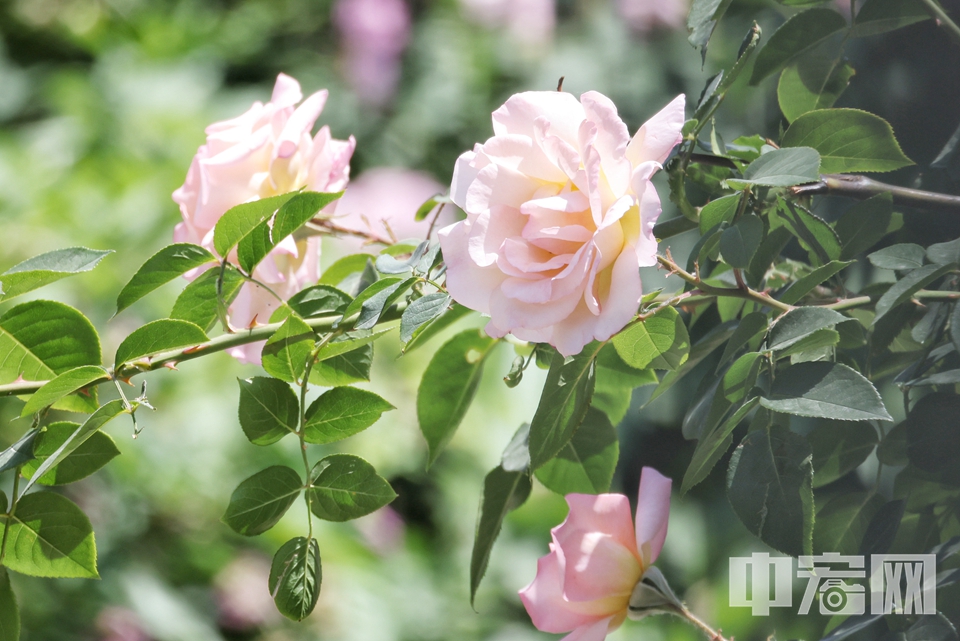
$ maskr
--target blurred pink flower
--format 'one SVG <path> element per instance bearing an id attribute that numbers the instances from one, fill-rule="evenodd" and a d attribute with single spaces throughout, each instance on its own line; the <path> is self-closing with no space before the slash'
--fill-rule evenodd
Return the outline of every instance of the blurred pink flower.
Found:
<path id="1" fill-rule="evenodd" d="M 261 627 L 278 621 L 280 617 L 269 592 L 266 588 L 271 566 L 271 560 L 255 552 L 248 552 L 239 556 L 221 570 L 214 579 L 216 599 L 219 612 L 218 622 L 222 628 L 241 632 Z"/>
<path id="2" fill-rule="evenodd" d="M 552 37 L 555 28 L 556 18 L 555 0 L 459 0 L 468 18 L 490 29 L 504 29 L 520 42 L 534 44 L 549 41 Z"/>
<path id="3" fill-rule="evenodd" d="M 311 137 L 311 131 L 325 104 L 327 90 L 318 91 L 296 106 L 303 98 L 299 83 L 291 77 L 279 74 L 269 103 L 255 102 L 247 112 L 237 118 L 212 124 L 206 130 L 207 138 L 192 161 L 184 184 L 173 193 L 173 200 L 179 204 L 183 221 L 174 230 L 174 241 L 199 244 L 213 252 L 213 230 L 220 217 L 230 208 L 243 203 L 303 188 L 324 193 L 345 189 L 349 179 L 349 162 L 356 144 L 352 136 L 346 141 L 333 139 L 327 125 Z M 319 279 L 319 240 L 294 241 L 292 236 L 283 240 L 255 269 L 253 276 L 285 299 Z M 267 322 L 279 303 L 270 293 L 258 286 L 249 283 L 244 285 L 229 310 L 229 320 L 236 328 Z M 230 350 L 230 354 L 245 362 L 259 363 L 262 344 L 251 344 Z M 330 215 L 336 207 L 334 203 L 324 210 Z M 186 275 L 193 279 L 199 274 L 195 271 Z"/>
<path id="4" fill-rule="evenodd" d="M 405 525 L 403 519 L 391 506 L 386 506 L 372 513 L 353 521 L 354 526 L 360 534 L 367 546 L 373 551 L 381 555 L 387 555 L 400 549 L 404 543 Z"/>
<path id="5" fill-rule="evenodd" d="M 629 602 L 635 588 L 660 553 L 666 536 L 672 481 L 652 468 L 644 467 L 641 476 L 635 525 L 631 523 L 629 499 L 621 494 L 569 494 L 566 498 L 570 511 L 565 521 L 551 531 L 550 553 L 539 560 L 536 578 L 518 593 L 535 626 L 541 631 L 557 633 L 570 632 L 562 641 L 602 641 L 608 633 L 621 625 L 627 616 Z"/>
<path id="6" fill-rule="evenodd" d="M 646 33 L 656 28 L 681 29 L 685 28 L 689 9 L 689 0 L 617 0 L 618 12 L 633 29 L 639 32 Z"/>
<path id="7" fill-rule="evenodd" d="M 395 94 L 401 71 L 401 56 L 409 40 L 411 24 L 409 10 L 404 0 L 339 0 L 335 8 L 334 20 L 341 34 L 345 68 L 348 80 L 362 102 L 378 106 L 385 104 Z"/>
<path id="8" fill-rule="evenodd" d="M 429 227 L 429 219 L 417 223 L 415 215 L 420 206 L 428 199 L 444 191 L 445 187 L 427 173 L 401 168 L 378 167 L 367 170 L 351 182 L 344 195 L 339 201 L 335 223 L 344 228 L 358 231 L 369 232 L 379 237 L 389 237 L 391 232 L 399 240 L 424 237 Z M 452 207 L 447 206 L 443 212 L 445 220 L 453 215 Z M 360 249 L 361 241 L 357 238 L 353 244 L 356 251 Z"/>
<path id="9" fill-rule="evenodd" d="M 96 619 L 96 627 L 101 636 L 99 637 L 101 641 L 150 641 L 151 637 L 144 631 L 139 616 L 133 611 L 124 607 L 110 606 L 100 611 Z"/>

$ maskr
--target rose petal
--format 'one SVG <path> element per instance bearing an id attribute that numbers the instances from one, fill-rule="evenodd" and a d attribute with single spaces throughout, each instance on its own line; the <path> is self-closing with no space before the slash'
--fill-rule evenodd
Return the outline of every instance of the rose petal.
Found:
<path id="1" fill-rule="evenodd" d="M 592 623 L 578 627 L 570 634 L 564 637 L 559 641 L 603 641 L 610 630 L 610 625 L 615 617 L 611 616 L 596 621 Z"/>
<path id="2" fill-rule="evenodd" d="M 636 518 L 636 544 L 642 556 L 645 568 L 651 566 L 660 554 L 667 532 L 672 481 L 651 467 L 643 467 L 638 492 L 638 500 Z"/>
<path id="3" fill-rule="evenodd" d="M 616 107 L 610 99 L 600 93 L 591 91 L 583 94 L 581 100 L 587 119 L 597 126 L 597 134 L 593 144 L 599 153 L 604 173 L 614 194 L 622 194 L 627 190 L 632 170 L 631 164 L 625 157 L 625 150 L 630 140 L 626 126 L 619 116 Z"/>
<path id="4" fill-rule="evenodd" d="M 583 610 L 588 608 L 573 606 L 563 598 L 562 592 L 563 580 L 563 554 L 555 550 L 538 560 L 536 577 L 529 585 L 519 591 L 521 600 L 535 626 L 541 631 L 557 633 L 567 632 L 576 628 L 593 623 L 605 614 L 592 614 Z"/>
<path id="5" fill-rule="evenodd" d="M 300 105 L 296 109 L 289 119 L 287 120 L 281 133 L 275 144 L 275 152 L 278 157 L 285 158 L 292 156 L 299 146 L 301 137 L 311 131 L 317 119 L 323 110 L 328 94 L 327 90 L 321 90 L 311 95 Z"/>
<path id="6" fill-rule="evenodd" d="M 277 78 L 272 94 L 270 102 L 278 108 L 286 108 L 297 104 L 302 98 L 302 93 L 299 82 L 286 74 L 280 73 Z"/>
<path id="7" fill-rule="evenodd" d="M 565 92 L 547 91 L 516 93 L 492 114 L 493 130 L 496 135 L 509 134 L 520 134 L 533 138 L 536 118 L 542 117 L 551 124 L 551 133 L 573 145 L 577 145 L 577 131 L 585 116 L 583 108 L 573 95 Z"/>
<path id="8" fill-rule="evenodd" d="M 652 183 L 648 181 L 642 194 L 639 207 L 640 227 L 640 234 L 636 241 L 636 255 L 638 267 L 649 267 L 657 264 L 657 251 L 658 245 L 653 229 L 661 213 L 661 202 L 658 194 Z"/>
<path id="9" fill-rule="evenodd" d="M 655 160 L 661 163 L 665 161 L 672 150 L 682 140 L 681 131 L 684 121 L 685 97 L 682 93 L 641 126 L 627 147 L 626 152 L 626 157 L 633 165 L 637 165 L 644 161 Z"/>
<path id="10" fill-rule="evenodd" d="M 465 220 L 441 229 L 438 233 L 439 240 L 447 267 L 446 288 L 456 301 L 469 308 L 486 314 L 490 314 L 490 299 L 493 291 L 499 288 L 505 278 L 501 271 L 494 266 L 482 268 L 471 259 L 467 249 L 469 232 Z"/>

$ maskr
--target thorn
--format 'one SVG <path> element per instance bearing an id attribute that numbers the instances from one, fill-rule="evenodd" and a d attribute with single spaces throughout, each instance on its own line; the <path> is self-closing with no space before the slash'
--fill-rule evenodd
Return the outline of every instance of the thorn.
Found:
<path id="1" fill-rule="evenodd" d="M 187 348 L 184 350 L 184 354 L 190 354 L 198 352 L 202 350 L 207 346 L 204 345 L 198 345 L 191 347 Z"/>
<path id="2" fill-rule="evenodd" d="M 560 92 L 564 89 L 562 89 L 565 76 L 561 76 L 558 82 L 557 88 L 556 92 Z"/>
<path id="3" fill-rule="evenodd" d="M 163 367 L 165 367 L 169 369 L 174 371 L 178 371 L 178 368 L 176 367 L 176 363 L 175 361 L 171 361 L 163 364 Z"/>
<path id="4" fill-rule="evenodd" d="M 258 318 L 258 314 L 256 314 L 247 325 L 246 329 L 250 330 L 258 326 L 259 324 L 257 320 Z"/>

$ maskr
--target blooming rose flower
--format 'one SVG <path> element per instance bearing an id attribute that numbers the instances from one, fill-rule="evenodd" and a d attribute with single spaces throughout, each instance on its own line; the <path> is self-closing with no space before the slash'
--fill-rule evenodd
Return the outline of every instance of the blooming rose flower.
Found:
<path id="1" fill-rule="evenodd" d="M 327 125 L 311 137 L 311 131 L 325 104 L 327 90 L 317 91 L 296 107 L 303 98 L 299 83 L 287 75 L 279 74 L 269 103 L 263 104 L 258 101 L 245 113 L 237 118 L 213 124 L 206 128 L 207 139 L 193 159 L 184 184 L 173 193 L 173 200 L 179 204 L 183 220 L 174 230 L 174 241 L 199 244 L 214 253 L 213 230 L 220 217 L 229 209 L 239 204 L 304 188 L 321 192 L 336 192 L 345 188 L 349 179 L 349 162 L 356 144 L 352 136 L 346 141 L 333 139 Z M 319 239 L 297 241 L 291 236 L 282 240 L 256 268 L 253 276 L 285 299 L 319 278 Z M 229 309 L 229 320 L 235 327 L 246 327 L 259 322 L 266 322 L 280 302 L 262 287 L 246 283 Z M 260 363 L 261 343 L 234 348 L 230 353 L 242 361 Z M 332 213 L 335 206 L 333 202 L 324 212 Z M 186 274 L 188 278 L 197 277 L 198 271 Z"/>
<path id="2" fill-rule="evenodd" d="M 627 616 L 631 595 L 661 551 L 666 536 L 672 480 L 645 466 L 641 473 L 635 528 L 631 522 L 629 499 L 621 494 L 570 494 L 566 496 L 570 511 L 565 521 L 551 531 L 550 553 L 539 559 L 537 573 L 532 583 L 520 591 L 520 597 L 535 626 L 540 630 L 553 633 L 572 632 L 561 641 L 602 641 L 610 631 L 620 626 Z"/>
<path id="3" fill-rule="evenodd" d="M 551 343 L 565 356 L 578 353 L 592 340 L 607 340 L 635 316 L 642 292 L 638 267 L 655 265 L 657 244 L 652 229 L 661 211 L 660 200 L 650 179 L 680 140 L 684 116 L 684 96 L 679 96 L 641 127 L 631 139 L 611 100 L 596 92 L 587 92 L 578 99 L 565 92 L 529 92 L 513 96 L 493 114 L 494 137 L 458 158 L 451 186 L 451 199 L 468 214 L 466 219 L 440 231 L 440 240 L 447 267 L 447 289 L 458 303 L 491 316 L 485 331 L 496 338 L 511 333 L 523 340 Z"/>

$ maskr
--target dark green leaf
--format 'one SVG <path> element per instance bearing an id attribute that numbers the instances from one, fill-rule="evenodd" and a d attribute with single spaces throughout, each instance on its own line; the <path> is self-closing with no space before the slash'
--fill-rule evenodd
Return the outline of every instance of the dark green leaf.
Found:
<path id="1" fill-rule="evenodd" d="M 501 459 L 501 467 L 508 472 L 521 472 L 528 473 L 530 465 L 529 446 L 529 435 L 530 427 L 529 423 L 525 423 L 520 426 L 503 452 Z"/>
<path id="2" fill-rule="evenodd" d="M 804 114 L 812 111 L 831 108 L 847 87 L 855 72 L 852 66 L 840 57 L 834 46 L 818 47 L 816 51 L 802 57 L 797 63 L 786 68 L 781 74 L 777 90 L 778 100 L 781 110 L 788 122 L 792 122 Z M 823 43 L 828 46 L 833 43 Z"/>
<path id="3" fill-rule="evenodd" d="M 107 378 L 106 370 L 99 366 L 87 365 L 67 370 L 45 384 L 27 400 L 21 412 L 21 417 L 25 417 L 36 413 L 56 403 L 63 398 L 78 391 L 92 382 Z"/>
<path id="4" fill-rule="evenodd" d="M 90 322 L 78 311 L 64 304 L 50 301 L 37 300 L 18 305 L 6 311 L 0 319 L 0 384 L 13 382 L 20 377 L 29 381 L 47 381 L 64 372 L 85 365 L 99 365 L 101 361 L 100 344 L 97 334 Z"/>
<path id="5" fill-rule="evenodd" d="M 9 576 L 5 568 L 0 568 L 0 641 L 19 641 L 20 637 L 20 619 L 19 610 L 16 598 L 9 581 Z"/>
<path id="6" fill-rule="evenodd" d="M 812 487 L 813 473 L 810 448 L 804 439 L 783 428 L 775 426 L 769 430 L 758 430 L 748 433 L 731 458 L 727 479 L 728 496 L 733 509 L 745 526 L 763 542 L 789 555 L 811 554 L 814 517 L 814 500 Z"/>
<path id="7" fill-rule="evenodd" d="M 403 346 L 403 353 L 406 354 L 424 344 L 447 328 L 466 316 L 472 313 L 470 309 L 453 302 L 450 307 L 439 316 L 433 320 L 426 323 L 415 330 L 410 341 Z"/>
<path id="8" fill-rule="evenodd" d="M 830 418 L 849 421 L 866 420 L 892 420 L 874 386 L 859 373 L 845 365 L 827 362 L 809 362 L 797 364 L 778 372 L 769 397 L 761 399 L 761 405 L 777 412 L 811 417 Z"/>
<path id="9" fill-rule="evenodd" d="M 335 387 L 365 381 L 369 381 L 373 358 L 374 348 L 373 344 L 364 345 L 345 353 L 315 363 L 310 373 L 310 382 L 325 387 Z"/>
<path id="10" fill-rule="evenodd" d="M 118 296 L 116 313 L 118 313 L 160 286 L 197 267 L 216 260 L 212 254 L 202 247 L 188 243 L 176 243 L 163 248 L 146 261 L 124 287 Z"/>
<path id="11" fill-rule="evenodd" d="M 755 340 L 759 334 L 766 332 L 768 322 L 766 315 L 761 312 L 752 312 L 742 318 L 728 341 L 717 367 L 717 373 L 722 366 L 731 360 L 742 347 L 749 344 Z"/>
<path id="12" fill-rule="evenodd" d="M 761 367 L 765 362 L 758 352 L 748 352 L 737 359 L 718 380 L 705 379 L 700 388 L 707 387 L 700 400 L 691 405 L 685 416 L 681 427 L 683 436 L 689 440 L 702 438 L 713 430 L 719 424 L 730 407 L 744 399 L 755 384 Z"/>
<path id="13" fill-rule="evenodd" d="M 708 203 L 701 209 L 700 214 L 699 224 L 701 235 L 705 234 L 713 228 L 723 222 L 731 222 L 735 215 L 742 195 L 738 193 L 717 198 Z"/>
<path id="14" fill-rule="evenodd" d="M 452 437 L 474 397 L 479 384 L 485 359 L 497 342 L 473 328 L 456 335 L 438 350 L 425 371 L 418 390 L 417 403 L 417 414 L 420 427 L 429 448 L 429 465 L 433 462 Z"/>
<path id="15" fill-rule="evenodd" d="M 797 14 L 791 17 L 772 34 L 766 44 L 757 55 L 750 83 L 756 84 L 768 76 L 778 71 L 799 55 L 815 47 L 834 34 L 847 28 L 846 20 L 833 9 L 815 8 Z"/>
<path id="16" fill-rule="evenodd" d="M 30 430 L 14 443 L 2 452 L 0 452 L 0 473 L 19 466 L 25 463 L 33 458 L 33 443 L 39 433 L 39 429 L 35 428 Z M 6 510 L 0 510 L 1 513 Z"/>
<path id="17" fill-rule="evenodd" d="M 867 255 L 868 260 L 876 267 L 893 270 L 905 271 L 917 269 L 923 266 L 926 251 L 920 246 L 912 243 L 903 243 L 890 246 Z"/>
<path id="18" fill-rule="evenodd" d="M 841 260 L 850 260 L 869 249 L 890 232 L 889 228 L 893 217 L 892 206 L 892 197 L 888 194 L 879 194 L 868 199 L 857 203 L 841 216 L 835 225 L 835 230 L 842 244 Z"/>
<path id="19" fill-rule="evenodd" d="M 894 500 L 886 503 L 877 510 L 864 532 L 858 554 L 866 558 L 873 554 L 885 554 L 889 551 L 893 544 L 904 514 L 905 503 L 901 500 Z"/>
<path id="20" fill-rule="evenodd" d="M 752 258 L 759 246 L 763 238 L 764 227 L 759 217 L 753 214 L 746 214 L 739 219 L 731 226 L 723 230 L 720 237 L 719 244 L 720 252 L 725 262 L 733 267 L 742 269 L 748 267 Z"/>
<path id="21" fill-rule="evenodd" d="M 960 397 L 952 393 L 936 392 L 925 396 L 916 403 L 906 420 L 907 454 L 911 463 L 919 469 L 932 474 L 946 474 L 955 479 L 960 478 L 957 472 L 956 452 L 960 451 L 960 432 L 957 428 L 956 416 L 960 416 Z"/>
<path id="22" fill-rule="evenodd" d="M 267 445 L 278 441 L 289 433 L 296 433 L 299 422 L 299 403 L 296 395 L 287 383 L 272 377 L 254 377 L 247 380 L 238 379 L 240 394 L 238 413 L 240 424 L 247 438 L 253 443 L 259 445 Z"/>
<path id="23" fill-rule="evenodd" d="M 312 470 L 310 496 L 312 513 L 319 518 L 331 521 L 346 521 L 364 516 L 377 510 L 393 501 L 397 496 L 386 480 L 377 475 L 374 467 L 360 457 L 346 454 L 333 454 L 320 460 Z"/>
<path id="24" fill-rule="evenodd" d="M 500 532 L 504 518 L 508 512 L 517 508 L 527 500 L 531 490 L 531 483 L 529 475 L 526 471 L 507 472 L 500 465 L 486 476 L 480 506 L 472 553 L 470 571 L 471 605 L 488 564 L 493 545 Z"/>
<path id="25" fill-rule="evenodd" d="M 874 325 L 893 308 L 908 301 L 916 292 L 956 269 L 956 265 L 926 265 L 909 273 L 889 288 L 877 302 L 875 308 L 876 314 L 872 322 Z"/>
<path id="26" fill-rule="evenodd" d="M 566 360 L 560 353 L 555 354 L 543 388 L 537 409 L 531 422 L 530 443 L 531 469 L 536 470 L 558 454 L 566 446 L 585 417 L 593 395 L 595 379 L 594 361 L 603 344 L 595 342 L 584 347 L 580 354 Z"/>
<path id="27" fill-rule="evenodd" d="M 811 262 L 815 264 L 826 264 L 831 261 L 838 259 L 842 250 L 840 240 L 833 228 L 826 222 L 803 207 L 786 200 L 781 200 L 778 215 L 791 229 L 798 238 L 802 247 L 812 253 Z"/>
<path id="28" fill-rule="evenodd" d="M 300 291 L 288 300 L 286 306 L 278 309 L 271 318 L 271 322 L 279 322 L 288 316 L 290 309 L 303 319 L 324 316 L 332 316 L 343 312 L 353 299 L 347 294 L 331 286 L 325 285 L 317 285 Z M 286 312 L 279 317 L 282 312 Z"/>
<path id="29" fill-rule="evenodd" d="M 412 302 L 404 311 L 401 318 L 400 331 L 400 339 L 402 343 L 408 343 L 412 338 L 415 331 L 425 324 L 441 315 L 447 308 L 452 300 L 448 293 L 442 292 L 435 292 L 424 296 Z"/>
<path id="30" fill-rule="evenodd" d="M 958 637 L 957 631 L 952 622 L 942 613 L 939 612 L 935 615 L 922 615 L 906 632 L 905 637 L 906 641 L 957 641 Z"/>
<path id="31" fill-rule="evenodd" d="M 6 535 L 7 543 L 4 564 L 9 569 L 29 576 L 67 578 L 98 578 L 96 545 L 92 528 L 88 518 L 74 503 L 65 497 L 49 492 L 36 492 L 24 496 L 18 501 L 15 517 L 0 517 L 0 533 Z"/>
<path id="32" fill-rule="evenodd" d="M 214 247 L 219 256 L 227 256 L 232 249 L 255 229 L 259 225 L 270 218 L 278 208 L 297 194 L 293 192 L 241 204 L 226 211 L 218 221 L 214 229 Z"/>
<path id="33" fill-rule="evenodd" d="M 195 346 L 210 340 L 202 329 L 189 321 L 170 319 L 160 319 L 151 322 L 135 330 L 123 340 L 117 349 L 115 361 L 117 368 L 125 363 L 129 363 L 156 353 L 184 347 Z"/>
<path id="34" fill-rule="evenodd" d="M 897 29 L 930 18 L 930 14 L 925 9 L 922 3 L 915 0 L 867 0 L 858 12 L 853 26 L 852 35 L 857 36 L 867 36 L 874 35 Z"/>
<path id="35" fill-rule="evenodd" d="M 767 152 L 751 163 L 744 171 L 742 179 L 730 179 L 726 181 L 731 187 L 742 188 L 752 185 L 779 187 L 785 187 L 819 181 L 821 159 L 816 150 L 809 147 L 795 147 L 780 149 Z"/>
<path id="36" fill-rule="evenodd" d="M 396 408 L 375 393 L 351 387 L 337 387 L 322 394 L 310 405 L 305 414 L 304 437 L 307 442 L 321 444 L 338 441 L 364 430 L 374 424 L 384 412 Z"/>
<path id="37" fill-rule="evenodd" d="M 690 342 L 686 327 L 678 312 L 671 306 L 646 319 L 635 323 L 613 337 L 612 342 L 618 354 L 627 365 L 639 370 L 648 369 L 662 369 L 675 370 L 685 362 L 689 354 Z"/>
<path id="38" fill-rule="evenodd" d="M 749 412 L 758 404 L 760 398 L 754 397 L 743 404 L 716 428 L 700 438 L 682 482 L 681 494 L 684 494 L 706 478 L 723 455 L 729 448 L 733 441 L 732 433 Z"/>
<path id="39" fill-rule="evenodd" d="M 700 48 L 703 60 L 705 60 L 708 43 L 716 26 L 733 0 L 694 0 L 688 18 L 687 27 L 690 32 L 688 40 L 695 47 Z"/>
<path id="40" fill-rule="evenodd" d="M 44 485 L 62 485 L 74 482 L 92 474 L 101 468 L 120 453 L 111 437 L 102 431 L 92 431 L 87 438 L 41 477 L 35 481 Z M 71 422 L 56 422 L 48 425 L 40 432 L 34 443 L 34 459 L 24 465 L 22 472 L 25 477 L 32 479 L 41 464 L 56 453 L 74 434 L 81 425 Z"/>
<path id="41" fill-rule="evenodd" d="M 865 533 L 870 521 L 883 502 L 878 496 L 865 493 L 855 492 L 836 495 L 818 509 L 816 517 L 816 526 L 813 539 L 814 553 L 834 552 L 845 555 L 854 555 L 858 553 Z"/>
<path id="42" fill-rule="evenodd" d="M 231 495 L 230 502 L 221 520 L 239 534 L 249 536 L 258 535 L 270 529 L 277 523 L 304 488 L 301 477 L 292 468 L 276 465 L 267 468 L 241 482 Z"/>
<path id="43" fill-rule="evenodd" d="M 208 270 L 191 283 L 185 287 L 175 302 L 170 315 L 172 319 L 184 320 L 194 323 L 205 331 L 209 331 L 218 320 L 217 282 L 221 271 L 217 268 Z M 238 271 L 232 267 L 228 266 L 224 273 L 223 283 L 221 291 L 225 305 L 230 305 L 237 296 L 245 281 Z"/>
<path id="44" fill-rule="evenodd" d="M 48 252 L 23 261 L 0 275 L 0 300 L 7 300 L 57 281 L 67 276 L 90 271 L 107 255 L 113 251 L 92 250 L 82 247 L 74 247 Z"/>
<path id="45" fill-rule="evenodd" d="M 823 109 L 805 114 L 797 118 L 783 135 L 782 146 L 791 148 L 802 147 L 811 147 L 819 152 L 821 159 L 820 169 L 823 173 L 882 172 L 890 171 L 914 164 L 902 151 L 894 136 L 891 126 L 883 119 L 867 112 L 854 109 Z"/>
<path id="46" fill-rule="evenodd" d="M 926 254 L 927 258 L 932 262 L 938 264 L 947 264 L 960 262 L 960 238 L 951 241 L 942 243 L 931 244 L 927 249 Z"/>
<path id="47" fill-rule="evenodd" d="M 317 540 L 312 538 L 297 537 L 288 541 L 277 551 L 272 562 L 267 586 L 279 612 L 294 621 L 300 621 L 307 617 L 315 608 L 321 587 L 322 579 L 321 562 Z"/>
<path id="48" fill-rule="evenodd" d="M 344 320 L 348 322 L 354 315 L 358 314 L 352 325 L 357 329 L 370 329 L 374 327 L 385 310 L 393 304 L 416 282 L 415 278 L 404 279 L 393 277 L 388 277 L 374 283 L 362 292 L 349 304 L 344 312 Z"/>
<path id="49" fill-rule="evenodd" d="M 780 301 L 791 306 L 796 303 L 817 286 L 841 271 L 854 261 L 840 261 L 834 260 L 812 271 L 812 272 L 796 281 L 786 288 L 780 296 Z"/>
<path id="50" fill-rule="evenodd" d="M 747 282 L 751 287 L 763 289 L 765 284 L 766 276 L 773 261 L 777 260 L 782 250 L 792 238 L 791 232 L 783 225 L 769 230 L 764 240 L 761 244 L 746 272 Z"/>
<path id="51" fill-rule="evenodd" d="M 306 367 L 306 362 L 314 348 L 316 334 L 304 321 L 295 316 L 290 316 L 283 324 L 267 341 L 262 351 L 262 366 L 271 376 L 287 382 L 298 382 L 303 375 Z"/>
<path id="52" fill-rule="evenodd" d="M 817 423 L 815 428 L 806 436 L 813 453 L 814 487 L 821 487 L 842 477 L 862 464 L 873 451 L 878 442 L 876 431 L 869 423 L 826 420 Z"/>
<path id="53" fill-rule="evenodd" d="M 614 472 L 619 456 L 619 446 L 616 430 L 606 415 L 598 409 L 590 407 L 582 423 L 571 439 L 560 451 L 558 455 L 537 469 L 536 477 L 547 488 L 561 495 L 572 493 L 598 494 L 609 491 Z"/>
<path id="54" fill-rule="evenodd" d="M 801 307 L 792 310 L 778 318 L 770 331 L 767 342 L 768 350 L 782 350 L 819 330 L 832 327 L 849 319 L 836 311 L 820 307 Z"/>

